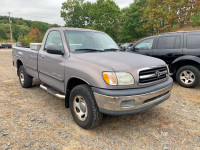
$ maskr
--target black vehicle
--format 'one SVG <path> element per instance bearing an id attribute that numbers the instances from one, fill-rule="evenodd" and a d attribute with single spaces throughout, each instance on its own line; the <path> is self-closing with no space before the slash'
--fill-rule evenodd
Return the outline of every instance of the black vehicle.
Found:
<path id="1" fill-rule="evenodd" d="M 184 31 L 182 32 L 174 32 L 166 33 L 155 36 L 148 37 L 141 40 L 134 45 L 129 49 L 127 51 L 135 52 L 140 54 L 147 55 L 162 59 L 163 60 L 168 64 L 170 71 L 173 76 L 180 85 L 187 88 L 192 88 L 197 86 L 200 82 L 200 31 Z"/>
<path id="2" fill-rule="evenodd" d="M 3 44 L 0 44 L 0 48 L 5 48 L 1 45 Z"/>
<path id="3" fill-rule="evenodd" d="M 1 44 L 2 46 L 2 48 L 12 48 L 12 44 L 6 43 L 5 44 Z"/>
<path id="4" fill-rule="evenodd" d="M 120 45 L 121 49 L 125 51 L 126 50 L 130 48 L 135 44 L 133 43 L 125 43 Z"/>

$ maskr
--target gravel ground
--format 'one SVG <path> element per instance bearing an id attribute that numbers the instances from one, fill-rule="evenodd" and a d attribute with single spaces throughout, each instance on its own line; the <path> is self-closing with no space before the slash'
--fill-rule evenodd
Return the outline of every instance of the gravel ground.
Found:
<path id="1" fill-rule="evenodd" d="M 41 149 L 45 150 L 52 149 L 64 150 L 69 149 L 142 149 L 163 150 L 181 149 L 200 150 L 200 86 L 195 89 L 186 89 L 181 87 L 175 83 L 173 89 L 171 98 L 165 102 L 147 111 L 133 115 L 113 117 L 111 116 L 106 116 L 100 126 L 92 130 L 85 130 L 76 125 L 71 116 L 70 111 L 64 107 L 64 101 L 61 100 L 49 94 L 36 86 L 29 89 L 24 89 L 20 87 L 16 73 L 16 69 L 12 65 L 12 60 L 11 51 L 7 50 L 4 51 L 0 50 L 0 149 L 5 150 L 11 149 L 15 150 L 22 149 Z"/>

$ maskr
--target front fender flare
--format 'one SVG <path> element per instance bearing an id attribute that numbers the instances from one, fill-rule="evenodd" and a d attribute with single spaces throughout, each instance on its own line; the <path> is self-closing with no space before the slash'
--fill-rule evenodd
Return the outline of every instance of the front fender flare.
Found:
<path id="1" fill-rule="evenodd" d="M 173 72 L 173 74 L 176 69 L 176 67 L 179 63 L 188 61 L 196 64 L 200 64 L 200 58 L 196 56 L 186 55 L 181 57 L 180 57 L 174 60 L 171 65 L 171 72 Z"/>
<path id="2" fill-rule="evenodd" d="M 187 56 L 183 56 L 176 59 L 172 62 L 172 65 L 180 61 L 190 60 L 194 61 L 198 63 L 200 63 L 200 58 L 196 56 L 186 55 Z"/>

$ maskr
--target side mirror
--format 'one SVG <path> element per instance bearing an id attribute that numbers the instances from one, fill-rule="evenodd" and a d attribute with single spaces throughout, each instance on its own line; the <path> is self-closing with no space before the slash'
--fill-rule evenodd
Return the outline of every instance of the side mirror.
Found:
<path id="1" fill-rule="evenodd" d="M 128 46 L 127 51 L 134 51 L 136 49 L 133 47 L 129 47 Z"/>
<path id="2" fill-rule="evenodd" d="M 139 50 L 139 49 L 134 47 L 133 46 L 132 51 L 138 52 Z"/>
<path id="3" fill-rule="evenodd" d="M 46 49 L 47 53 L 59 55 L 63 55 L 64 53 L 61 48 L 57 45 L 49 45 L 49 47 L 48 45 Z"/>

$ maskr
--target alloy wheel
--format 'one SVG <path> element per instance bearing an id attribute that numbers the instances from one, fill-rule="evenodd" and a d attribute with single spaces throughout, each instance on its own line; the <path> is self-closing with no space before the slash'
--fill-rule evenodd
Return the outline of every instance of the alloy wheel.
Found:
<path id="1" fill-rule="evenodd" d="M 185 70 L 181 72 L 180 75 L 180 79 L 183 83 L 189 85 L 187 84 L 192 84 L 195 80 L 195 74 L 191 71 L 189 70 Z"/>
<path id="2" fill-rule="evenodd" d="M 82 96 L 78 95 L 74 97 L 73 104 L 73 109 L 76 115 L 79 120 L 84 121 L 86 120 L 88 115 L 88 111 L 87 104 L 85 100 Z"/>
<path id="3" fill-rule="evenodd" d="M 19 75 L 20 81 L 23 86 L 24 83 L 24 74 L 22 70 L 21 70 Z"/>

